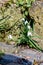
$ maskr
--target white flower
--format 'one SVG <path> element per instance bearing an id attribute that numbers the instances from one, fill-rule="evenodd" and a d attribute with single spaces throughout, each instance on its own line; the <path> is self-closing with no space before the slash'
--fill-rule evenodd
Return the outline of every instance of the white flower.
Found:
<path id="1" fill-rule="evenodd" d="M 26 20 L 25 23 L 25 25 L 29 22 Z"/>
<path id="2" fill-rule="evenodd" d="M 20 20 L 25 21 L 25 19 L 23 18 Z"/>
<path id="3" fill-rule="evenodd" d="M 32 36 L 32 33 L 29 31 L 28 30 L 27 36 Z"/>
<path id="4" fill-rule="evenodd" d="M 28 24 L 27 28 L 30 29 L 31 28 Z"/>
<path id="5" fill-rule="evenodd" d="M 10 35 L 9 34 L 8 39 L 12 39 L 12 35 Z"/>

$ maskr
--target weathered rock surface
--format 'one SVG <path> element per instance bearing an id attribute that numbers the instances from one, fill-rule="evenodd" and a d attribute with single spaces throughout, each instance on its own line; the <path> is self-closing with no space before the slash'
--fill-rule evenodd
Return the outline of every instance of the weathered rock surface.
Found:
<path id="1" fill-rule="evenodd" d="M 35 50 L 25 49 L 21 51 L 17 54 L 16 53 L 16 57 L 15 54 L 9 54 L 9 53 L 4 55 L 2 58 L 1 60 L 0 58 L 0 64 L 5 65 L 33 65 L 35 59 L 35 61 L 40 61 L 38 62 L 43 61 L 43 55 L 43 53 L 37 51 Z M 43 65 L 43 62 L 41 63 L 39 64 L 42 65 Z M 27 53 L 26 54 L 26 52 L 27 52 Z M 35 65 L 35 64 L 34 63 L 34 65 Z M 38 64 L 37 63 L 37 65 L 38 65 Z"/>
<path id="2" fill-rule="evenodd" d="M 28 48 L 24 48 L 22 45 L 22 47 L 18 47 L 17 49 L 17 47 L 15 48 L 13 44 L 13 46 L 11 45 L 7 45 L 3 43 L 0 43 L 0 50 L 4 51 L 5 53 L 5 55 L 4 55 L 2 60 L 0 60 L 1 65 L 3 61 L 3 65 L 6 64 L 4 65 L 8 64 L 7 65 L 13 64 L 11 65 L 15 64 L 14 65 L 16 64 L 17 65 L 17 63 L 21 65 L 29 65 L 29 63 L 30 61 L 30 65 L 31 65 L 32 62 L 33 64 L 34 60 L 39 61 L 43 61 L 43 53 L 33 49 L 33 50 Z M 43 63 L 41 64 L 39 65 L 43 65 Z M 15 55 L 16 55 L 16 56 L 15 57 Z M 23 58 L 24 58 L 24 59 L 23 60 Z"/>
<path id="3" fill-rule="evenodd" d="M 35 31 L 38 35 L 43 37 L 43 0 L 36 0 L 32 5 L 32 6 L 29 11 L 30 12 L 30 16 L 35 20 L 34 25 L 35 28 L 34 29 Z"/>
<path id="4" fill-rule="evenodd" d="M 0 64 L 5 65 L 32 65 L 32 62 L 28 60 L 22 58 L 18 56 L 16 56 L 12 54 L 13 55 L 9 54 L 5 54 L 2 58 L 1 60 L 0 58 Z"/>
<path id="5" fill-rule="evenodd" d="M 14 43 L 19 40 L 16 40 L 23 34 L 19 34 L 21 33 L 21 29 L 19 29 L 23 27 L 23 22 L 20 20 L 24 17 L 23 16 L 21 13 L 20 8 L 17 8 L 15 4 L 11 4 L 10 7 L 8 4 L 8 8 L 6 7 L 4 6 L 6 5 L 1 6 L 2 8 L 2 10 L 0 9 L 0 19 L 3 19 L 3 15 L 5 19 L 3 20 L 1 20 L 0 25 L 0 41 L 4 41 L 3 40 L 9 43 L 9 41 L 12 41 L 10 40 L 14 41 Z M 13 36 L 12 37 L 12 39 L 9 39 L 9 35 Z M 3 9 L 3 12 L 4 14 L 1 13 L 2 11 Z M 5 0 L 4 4 L 5 2 L 6 4 L 6 0 Z M 3 0 L 1 1 L 3 2 Z M 6 17 L 7 15 L 7 19 Z M 9 16 L 10 16 L 10 17 L 9 18 Z M 2 33 L 2 31 L 3 31 L 3 32 Z M 2 3 L 2 4 L 3 4 L 3 3 Z"/>

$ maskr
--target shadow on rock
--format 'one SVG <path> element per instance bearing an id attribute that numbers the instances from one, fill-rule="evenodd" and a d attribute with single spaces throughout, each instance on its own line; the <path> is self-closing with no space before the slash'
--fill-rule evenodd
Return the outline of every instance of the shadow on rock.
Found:
<path id="1" fill-rule="evenodd" d="M 0 64 L 3 65 L 32 65 L 32 62 L 27 60 L 28 59 L 20 58 L 20 57 L 8 54 L 5 54 L 0 60 Z"/>

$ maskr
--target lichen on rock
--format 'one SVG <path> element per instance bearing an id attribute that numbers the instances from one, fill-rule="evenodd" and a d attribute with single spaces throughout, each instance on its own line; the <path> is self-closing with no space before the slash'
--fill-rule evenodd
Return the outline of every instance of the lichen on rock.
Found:
<path id="1" fill-rule="evenodd" d="M 34 25 L 34 29 L 35 31 L 38 35 L 43 37 L 43 0 L 37 0 L 31 5 L 33 6 L 29 9 L 29 13 L 31 17 L 35 20 Z"/>
<path id="2" fill-rule="evenodd" d="M 20 8 L 16 8 L 18 7 L 14 4 L 11 4 L 10 6 L 9 4 L 7 8 L 4 4 L 0 9 L 0 41 L 4 41 L 2 40 L 6 41 L 10 41 L 8 40 L 13 41 L 17 41 L 17 40 L 19 37 L 21 32 L 20 27 L 22 26 L 23 28 L 23 22 L 20 20 L 24 17 L 23 16 L 21 13 Z M 8 39 L 9 34 L 10 35 L 12 36 L 12 39 Z"/>
<path id="3" fill-rule="evenodd" d="M 40 37 L 38 38 L 34 38 L 38 43 L 41 48 L 43 49 L 43 0 L 36 0 L 32 5 L 30 9 L 29 8 L 29 13 L 32 19 L 34 19 L 34 33 L 38 36 Z"/>

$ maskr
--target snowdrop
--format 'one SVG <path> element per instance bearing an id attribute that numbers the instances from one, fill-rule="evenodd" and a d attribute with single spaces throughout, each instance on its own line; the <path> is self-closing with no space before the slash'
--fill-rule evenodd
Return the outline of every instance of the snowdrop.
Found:
<path id="1" fill-rule="evenodd" d="M 27 27 L 29 30 L 31 28 L 28 24 Z"/>
<path id="2" fill-rule="evenodd" d="M 25 25 L 29 22 L 26 20 L 25 23 Z"/>
<path id="3" fill-rule="evenodd" d="M 20 20 L 25 21 L 25 19 L 23 18 Z"/>
<path id="4" fill-rule="evenodd" d="M 12 35 L 10 35 L 9 34 L 8 39 L 12 39 Z"/>
<path id="5" fill-rule="evenodd" d="M 32 36 L 32 33 L 29 31 L 28 30 L 27 36 Z"/>

